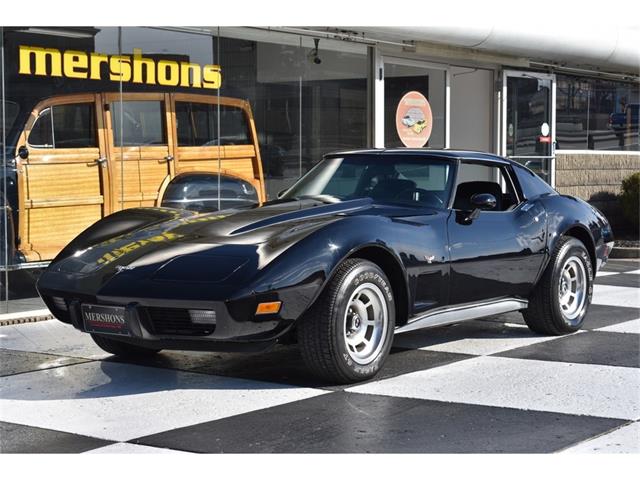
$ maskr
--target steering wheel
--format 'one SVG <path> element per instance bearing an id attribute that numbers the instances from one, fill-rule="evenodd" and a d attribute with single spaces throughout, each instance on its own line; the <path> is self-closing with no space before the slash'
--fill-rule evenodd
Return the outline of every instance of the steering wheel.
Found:
<path id="1" fill-rule="evenodd" d="M 420 199 L 420 203 L 425 203 L 431 205 L 435 205 L 439 207 L 443 206 L 444 202 L 438 195 L 431 191 L 422 188 L 412 187 L 400 191 L 393 197 L 395 201 L 396 200 L 405 195 L 409 193 L 412 199 L 415 193 L 417 193 Z"/>

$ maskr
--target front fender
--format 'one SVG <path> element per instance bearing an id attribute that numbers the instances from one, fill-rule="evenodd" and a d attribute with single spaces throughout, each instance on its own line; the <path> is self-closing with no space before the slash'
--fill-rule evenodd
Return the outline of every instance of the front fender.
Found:
<path id="1" fill-rule="evenodd" d="M 404 264 L 398 253 L 398 246 L 395 239 L 402 236 L 399 225 L 390 218 L 373 216 L 342 217 L 314 230 L 291 243 L 260 272 L 248 287 L 237 292 L 237 298 L 245 296 L 275 292 L 283 303 L 283 316 L 295 320 L 312 305 L 330 280 L 340 264 L 359 250 L 370 247 L 380 248 L 395 259 L 406 284 L 408 275 Z"/>

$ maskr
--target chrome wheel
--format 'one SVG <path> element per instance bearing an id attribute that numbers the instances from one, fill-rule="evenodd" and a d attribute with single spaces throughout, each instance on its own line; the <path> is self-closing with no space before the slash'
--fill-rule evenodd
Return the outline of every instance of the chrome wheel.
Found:
<path id="1" fill-rule="evenodd" d="M 361 365 L 365 365 L 371 362 L 378 356 L 384 345 L 386 339 L 388 322 L 388 312 L 384 294 L 378 286 L 372 283 L 363 283 L 357 287 L 350 297 L 344 317 L 344 327 L 343 334 L 348 353 L 352 360 Z"/>
<path id="2" fill-rule="evenodd" d="M 587 295 L 587 276 L 585 267 L 580 258 L 576 256 L 572 256 L 566 260 L 561 272 L 558 288 L 559 305 L 563 315 L 569 321 L 574 319 L 579 316 L 582 311 L 586 301 Z"/>

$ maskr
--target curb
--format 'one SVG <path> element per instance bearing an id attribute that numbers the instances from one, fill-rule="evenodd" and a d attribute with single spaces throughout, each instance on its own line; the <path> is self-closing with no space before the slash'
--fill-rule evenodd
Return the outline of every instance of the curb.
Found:
<path id="1" fill-rule="evenodd" d="M 615 247 L 615 245 L 608 258 L 616 259 L 633 258 L 631 259 L 640 258 L 640 247 Z"/>
<path id="2" fill-rule="evenodd" d="M 46 310 L 34 311 L 18 312 L 10 314 L 4 314 L 0 315 L 0 327 L 27 323 L 31 323 L 53 319 L 55 318 L 51 313 Z"/>

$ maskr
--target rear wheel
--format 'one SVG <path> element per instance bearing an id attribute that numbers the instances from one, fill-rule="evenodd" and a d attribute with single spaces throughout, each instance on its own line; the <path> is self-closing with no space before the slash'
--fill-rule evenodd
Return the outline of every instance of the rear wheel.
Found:
<path id="1" fill-rule="evenodd" d="M 374 263 L 361 259 L 349 259 L 341 265 L 325 290 L 302 320 L 298 328 L 298 338 L 303 357 L 308 368 L 318 376 L 331 382 L 340 383 L 358 382 L 371 378 L 380 370 L 387 356 L 391 346 L 395 324 L 395 307 L 392 289 L 384 272 Z"/>
<path id="2" fill-rule="evenodd" d="M 589 306 L 591 302 L 593 285 L 593 269 L 587 249 L 580 240 L 570 237 L 561 237 L 555 249 L 550 262 L 529 301 L 529 306 L 523 313 L 525 321 L 531 330 L 537 333 L 549 335 L 561 335 L 575 332 L 581 328 Z"/>
<path id="3" fill-rule="evenodd" d="M 137 358 L 149 356 L 157 354 L 161 349 L 152 349 L 130 344 L 107 337 L 94 334 L 90 334 L 95 343 L 103 350 L 114 355 L 126 358 Z"/>

